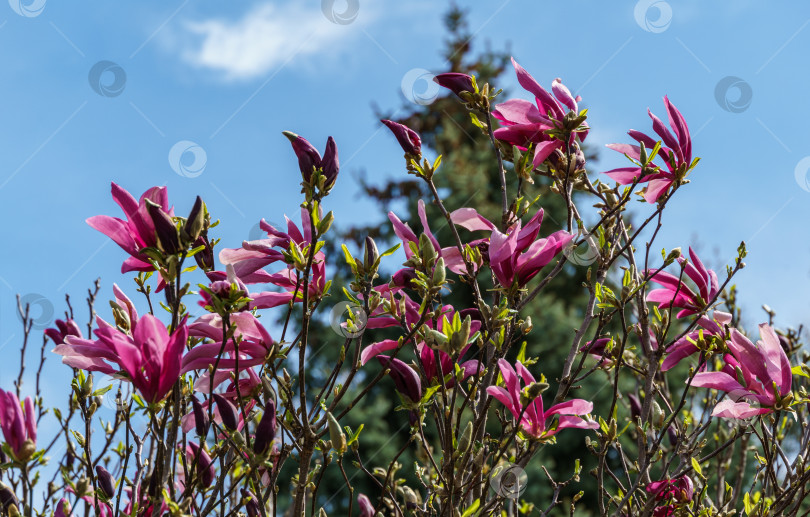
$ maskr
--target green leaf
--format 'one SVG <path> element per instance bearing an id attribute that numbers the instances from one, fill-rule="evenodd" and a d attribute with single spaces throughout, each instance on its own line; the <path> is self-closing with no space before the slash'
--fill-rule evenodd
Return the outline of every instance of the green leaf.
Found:
<path id="1" fill-rule="evenodd" d="M 791 368 L 791 371 L 793 375 L 798 375 L 803 377 L 810 378 L 810 375 L 804 371 L 803 367 L 805 366 L 803 363 L 802 365 L 798 365 Z"/>
<path id="2" fill-rule="evenodd" d="M 691 459 L 691 463 L 693 468 L 698 475 L 703 479 L 705 479 L 700 465 L 696 458 L 692 457 Z"/>
<path id="3" fill-rule="evenodd" d="M 470 114 L 471 122 L 477 127 L 481 129 L 485 129 L 485 128 L 484 124 L 480 121 L 476 114 L 472 112 L 468 113 Z"/>
<path id="4" fill-rule="evenodd" d="M 461 517 L 469 517 L 475 514 L 477 511 L 480 505 L 480 499 L 476 499 L 473 503 L 473 504 L 466 508 L 463 513 Z"/>

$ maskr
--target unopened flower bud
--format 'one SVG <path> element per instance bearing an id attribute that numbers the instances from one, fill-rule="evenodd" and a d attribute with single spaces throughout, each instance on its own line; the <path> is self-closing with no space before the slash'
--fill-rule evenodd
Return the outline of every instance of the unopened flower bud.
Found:
<path id="1" fill-rule="evenodd" d="M 347 449 L 347 441 L 345 435 L 338 422 L 332 414 L 328 410 L 326 414 L 330 438 L 333 447 L 339 454 L 343 454 Z"/>
<path id="2" fill-rule="evenodd" d="M 196 241 L 201 234 L 204 227 L 206 210 L 205 204 L 200 196 L 197 196 L 195 203 L 189 215 L 183 228 L 182 234 L 183 238 L 186 243 L 192 243 Z"/>
<path id="3" fill-rule="evenodd" d="M 173 255 L 178 253 L 181 249 L 177 227 L 171 217 L 163 210 L 161 206 L 154 203 L 147 199 L 146 202 L 148 212 L 152 220 L 156 232 L 158 248 L 168 254 Z"/>
<path id="4" fill-rule="evenodd" d="M 251 491 L 245 489 L 241 489 L 241 493 L 243 498 L 243 503 L 248 517 L 257 517 L 261 514 L 257 498 Z"/>
<path id="5" fill-rule="evenodd" d="M 366 271 L 371 271 L 375 262 L 379 259 L 379 254 L 378 249 L 374 240 L 368 235 L 365 240 L 364 259 L 364 267 Z"/>
<path id="6" fill-rule="evenodd" d="M 208 415 L 205 411 L 200 402 L 194 397 L 192 397 L 192 403 L 195 425 L 195 429 L 197 434 L 200 438 L 204 438 L 207 434 L 208 427 L 210 423 Z"/>
<path id="7" fill-rule="evenodd" d="M 96 466 L 97 484 L 104 496 L 109 499 L 113 497 L 115 493 L 114 489 L 115 483 L 110 472 L 106 470 L 102 465 Z"/>
<path id="8" fill-rule="evenodd" d="M 213 398 L 216 403 L 218 409 L 223 423 L 226 428 L 232 431 L 237 430 L 238 420 L 237 409 L 231 402 L 218 393 L 213 394 Z"/>
<path id="9" fill-rule="evenodd" d="M 269 400 L 265 407 L 265 411 L 257 427 L 253 444 L 253 450 L 258 455 L 263 455 L 268 451 L 273 440 L 274 440 L 277 428 L 276 415 L 276 408 L 273 400 Z"/>

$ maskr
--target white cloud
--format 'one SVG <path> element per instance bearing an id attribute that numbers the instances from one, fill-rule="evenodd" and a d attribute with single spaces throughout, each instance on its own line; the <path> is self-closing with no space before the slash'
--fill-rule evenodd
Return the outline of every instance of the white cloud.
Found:
<path id="1" fill-rule="evenodd" d="M 290 2 L 282 5 L 267 2 L 260 4 L 235 21 L 218 18 L 186 23 L 186 29 L 193 37 L 194 42 L 184 53 L 184 58 L 195 66 L 221 72 L 230 80 L 243 80 L 263 76 L 288 62 L 305 56 L 334 51 L 340 48 L 341 44 L 361 33 L 360 26 L 371 18 L 370 10 L 365 2 L 354 20 L 346 24 L 335 23 L 329 20 L 317 3 L 317 9 Z M 336 14 L 344 13 L 351 18 L 353 5 L 357 5 L 356 1 L 337 1 L 334 6 Z"/>

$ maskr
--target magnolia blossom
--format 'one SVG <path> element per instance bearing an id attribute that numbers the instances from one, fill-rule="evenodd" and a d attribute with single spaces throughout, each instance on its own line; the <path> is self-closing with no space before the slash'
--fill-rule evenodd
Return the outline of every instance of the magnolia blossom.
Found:
<path id="1" fill-rule="evenodd" d="M 428 381 L 433 382 L 443 382 L 445 376 L 454 372 L 456 363 L 460 368 L 464 379 L 481 371 L 483 367 L 478 360 L 472 359 L 461 361 L 468 351 L 472 343 L 467 343 L 459 352 L 456 360 L 449 354 L 440 350 L 434 350 L 423 341 L 416 344 L 416 350 L 423 370 Z M 363 349 L 360 356 L 361 364 L 365 364 L 372 358 L 383 352 L 396 349 L 400 345 L 397 340 L 387 339 L 372 344 Z M 452 324 L 456 311 L 451 305 L 442 306 L 437 322 L 430 318 L 424 322 L 425 327 L 442 332 Z M 459 311 L 459 316 L 463 319 L 469 314 L 474 316 L 478 319 L 471 319 L 470 330 L 471 337 L 481 329 L 480 314 L 476 309 Z M 451 387 L 455 385 L 455 379 L 451 379 L 446 386 Z M 398 324 L 394 319 L 390 318 L 394 323 Z M 415 324 L 414 320 L 409 324 Z"/>
<path id="2" fill-rule="evenodd" d="M 519 360 L 516 364 L 517 372 L 505 359 L 499 359 L 498 365 L 506 387 L 492 386 L 487 387 L 487 393 L 495 398 L 507 407 L 526 434 L 540 440 L 548 439 L 564 428 L 595 429 L 599 427 L 598 423 L 584 419 L 593 409 L 593 403 L 582 399 L 573 399 L 553 406 L 548 410 L 544 410 L 542 396 L 539 395 L 527 404 L 522 401 L 522 386 L 529 386 L 537 381 Z M 554 415 L 558 415 L 559 419 L 555 426 L 548 427 Z"/>
<path id="3" fill-rule="evenodd" d="M 233 266 L 236 277 L 246 284 L 269 283 L 282 288 L 282 292 L 262 292 L 249 294 L 251 300 L 249 308 L 270 308 L 302 300 L 303 281 L 299 280 L 297 271 L 290 265 L 285 269 L 272 275 L 262 268 L 279 261 L 284 261 L 284 251 L 288 251 L 291 244 L 297 245 L 301 249 L 312 244 L 311 221 L 308 211 L 302 208 L 301 213 L 302 226 L 300 230 L 289 218 L 285 218 L 287 222 L 287 233 L 277 229 L 262 219 L 260 228 L 268 234 L 268 238 L 251 241 L 244 241 L 241 248 L 221 250 L 219 257 L 222 264 Z M 309 285 L 309 296 L 318 297 L 323 294 L 326 282 L 325 261 L 325 254 L 321 250 L 313 257 L 312 276 Z"/>
<path id="4" fill-rule="evenodd" d="M 457 246 L 453 246 L 442 248 L 433 234 L 429 225 L 425 209 L 425 205 L 424 201 L 420 199 L 417 204 L 417 212 L 423 228 L 423 231 L 432 244 L 438 255 L 444 259 L 446 267 L 457 274 L 464 274 L 467 272 L 465 263 L 459 251 Z M 414 254 L 410 244 L 412 243 L 418 246 L 420 240 L 407 223 L 403 223 L 393 212 L 389 212 L 388 217 L 392 224 L 395 234 L 399 237 L 403 244 L 403 249 L 407 258 L 410 259 Z M 477 266 L 473 264 L 474 269 Z"/>
<path id="5" fill-rule="evenodd" d="M 185 317 L 171 336 L 162 322 L 149 313 L 139 318 L 130 300 L 115 285 L 114 289 L 119 308 L 126 307 L 126 311 L 120 310 L 116 316 L 128 319 L 128 329 L 122 330 L 97 317 L 98 327 L 94 332 L 96 341 L 68 335 L 64 343 L 55 347 L 52 351 L 63 356 L 62 362 L 70 366 L 88 371 L 97 371 L 109 374 L 125 374 L 148 403 L 156 403 L 164 399 L 180 376 L 182 359 L 188 334 Z"/>
<path id="6" fill-rule="evenodd" d="M 506 233 L 501 233 L 494 224 L 478 214 L 476 210 L 471 208 L 463 208 L 452 212 L 451 217 L 453 223 L 472 231 L 489 231 L 490 235 L 487 250 L 490 267 L 501 287 L 509 288 L 515 283 L 520 287 L 525 286 L 539 271 L 553 260 L 573 238 L 573 235 L 563 230 L 558 231 L 545 238 L 537 239 L 545 212 L 540 208 L 524 227 L 519 220 L 506 229 Z M 482 248 L 481 242 L 475 243 Z"/>
<path id="7" fill-rule="evenodd" d="M 233 340 L 237 340 L 239 353 L 238 366 L 240 370 L 263 364 L 268 354 L 272 349 L 275 342 L 261 323 L 251 312 L 239 312 L 228 315 L 230 324 L 236 328 L 234 335 L 223 345 L 223 323 L 221 315 L 210 313 L 202 316 L 189 326 L 189 335 L 193 337 L 210 338 L 212 342 L 200 343 L 195 346 L 184 356 L 182 364 L 182 374 L 194 370 L 206 369 L 210 366 L 216 365 L 217 369 L 233 370 L 237 367 L 236 346 Z"/>
<path id="8" fill-rule="evenodd" d="M 652 173 L 644 174 L 640 166 L 625 167 L 614 169 L 604 173 L 621 184 L 630 184 L 636 181 L 647 184 L 644 196 L 647 203 L 654 203 L 669 190 L 670 186 L 685 175 L 696 163 L 692 161 L 692 143 L 688 127 L 684 118 L 678 109 L 664 96 L 664 102 L 672 132 L 665 126 L 663 122 L 648 109 L 648 113 L 653 122 L 653 129 L 663 143 L 657 154 L 664 160 L 666 169 L 659 169 Z M 640 162 L 641 156 L 640 146 L 627 144 L 608 144 L 607 147 L 624 154 L 636 162 Z M 643 143 L 647 151 L 651 152 L 656 144 L 656 140 L 636 130 L 629 130 L 628 135 L 638 142 Z"/>
<path id="9" fill-rule="evenodd" d="M 523 68 L 513 58 L 512 63 L 516 71 L 519 84 L 535 97 L 535 103 L 521 99 L 511 99 L 495 106 L 492 115 L 505 126 L 494 131 L 494 137 L 525 150 L 531 145 L 535 144 L 533 160 L 534 167 L 539 166 L 557 150 L 565 148 L 567 144 L 574 146 L 578 133 L 572 130 L 568 142 L 550 136 L 547 131 L 561 127 L 567 112 L 572 112 L 578 115 L 578 102 L 582 99 L 578 96 L 574 97 L 558 78 L 553 81 L 552 86 L 553 95 L 546 90 Z M 579 132 L 579 140 L 584 141 L 587 135 L 587 125 L 583 125 L 584 129 Z"/>
<path id="10" fill-rule="evenodd" d="M 112 182 L 112 196 L 114 200 L 122 209 L 126 217 L 126 221 L 118 218 L 104 215 L 98 215 L 87 219 L 87 223 L 92 227 L 108 236 L 125 251 L 132 256 L 122 264 L 122 273 L 133 271 L 151 271 L 155 270 L 147 255 L 143 252 L 144 248 L 157 247 L 157 236 L 154 222 L 147 203 L 152 201 L 163 215 L 170 217 L 174 215 L 173 209 L 169 205 L 166 187 L 152 187 L 143 194 L 137 202 L 129 192 Z"/>
<path id="11" fill-rule="evenodd" d="M 686 277 L 692 280 L 697 288 L 697 292 L 680 280 L 678 276 L 662 271 L 645 271 L 651 281 L 663 287 L 649 292 L 646 299 L 649 302 L 659 303 L 660 309 L 673 307 L 683 309 L 677 313 L 678 319 L 695 314 L 706 308 L 708 304 L 714 300 L 720 290 L 717 276 L 715 272 L 705 267 L 694 250 L 690 246 L 689 251 L 691 262 L 681 256 L 677 260 L 683 268 L 683 272 Z"/>
<path id="12" fill-rule="evenodd" d="M 0 426 L 5 440 L 14 456 L 21 461 L 25 461 L 35 452 L 37 435 L 36 414 L 33 401 L 30 397 L 26 397 L 22 406 L 15 392 L 0 390 Z"/>
<path id="13" fill-rule="evenodd" d="M 71 319 L 63 320 L 57 319 L 55 322 L 57 328 L 49 328 L 44 331 L 45 335 L 48 337 L 57 345 L 64 343 L 66 337 L 70 336 L 81 337 L 82 335 L 78 325 Z"/>
<path id="14" fill-rule="evenodd" d="M 656 506 L 653 512 L 653 517 L 667 517 L 673 515 L 677 507 L 691 501 L 694 495 L 694 486 L 692 480 L 688 476 L 684 475 L 674 479 L 664 479 L 660 481 L 650 483 L 645 490 L 655 498 L 657 502 L 666 503 L 661 505 Z"/>
<path id="15" fill-rule="evenodd" d="M 672 368 L 678 364 L 684 359 L 700 351 L 696 344 L 698 339 L 713 336 L 717 336 L 724 340 L 726 339 L 727 333 L 726 327 L 731 323 L 731 314 L 719 311 L 714 311 L 711 318 L 705 315 L 700 317 L 697 322 L 701 329 L 693 331 L 676 341 L 666 349 L 666 356 L 661 366 L 662 371 L 666 371 Z"/>
<path id="16" fill-rule="evenodd" d="M 712 416 L 727 418 L 747 418 L 785 408 L 792 385 L 791 365 L 776 333 L 768 324 L 763 323 L 759 326 L 761 339 L 755 344 L 736 329 L 731 329 L 730 338 L 727 344 L 729 352 L 724 358 L 725 364 L 721 371 L 697 373 L 692 382 L 692 386 L 710 388 L 728 393 L 729 397 L 716 405 Z"/>

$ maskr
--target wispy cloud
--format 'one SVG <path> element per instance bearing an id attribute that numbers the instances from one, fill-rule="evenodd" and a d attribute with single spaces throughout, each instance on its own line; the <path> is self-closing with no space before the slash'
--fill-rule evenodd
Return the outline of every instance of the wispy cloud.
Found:
<path id="1" fill-rule="evenodd" d="M 362 10 L 351 23 L 341 24 L 330 21 L 322 10 L 319 1 L 315 6 L 289 2 L 283 4 L 267 2 L 259 4 L 244 14 L 240 19 L 232 20 L 217 17 L 195 22 L 186 22 L 184 29 L 191 39 L 182 56 L 190 63 L 198 67 L 224 73 L 226 78 L 232 80 L 247 80 L 263 76 L 291 61 L 291 57 L 300 58 L 321 53 L 332 53 L 344 47 L 352 39 L 362 34 L 361 25 L 368 22 L 372 16 L 371 10 L 362 5 Z"/>

